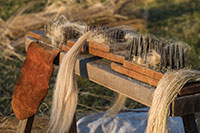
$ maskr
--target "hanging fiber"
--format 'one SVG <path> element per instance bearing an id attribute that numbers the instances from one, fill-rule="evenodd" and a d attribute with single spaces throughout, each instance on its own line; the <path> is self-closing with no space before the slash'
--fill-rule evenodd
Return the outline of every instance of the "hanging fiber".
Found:
<path id="1" fill-rule="evenodd" d="M 62 133 L 68 132 L 69 129 L 71 125 L 73 119 L 77 104 L 77 100 L 78 94 L 77 85 L 75 77 L 75 64 L 82 47 L 84 43 L 90 34 L 90 32 L 88 32 L 78 39 L 78 40 L 74 45 L 68 52 L 68 53 L 64 55 L 57 77 L 54 93 L 53 95 L 52 110 L 48 132 L 55 133 L 57 132 Z"/>
<path id="2" fill-rule="evenodd" d="M 153 95 L 153 98 L 151 107 L 149 113 L 148 122 L 146 132 L 149 133 L 167 133 L 168 131 L 167 122 L 170 111 L 170 105 L 175 99 L 182 88 L 186 83 L 191 82 L 196 82 L 200 81 L 200 71 L 190 70 L 181 69 L 181 70 L 169 72 L 167 72 L 159 82 L 157 87 Z"/>

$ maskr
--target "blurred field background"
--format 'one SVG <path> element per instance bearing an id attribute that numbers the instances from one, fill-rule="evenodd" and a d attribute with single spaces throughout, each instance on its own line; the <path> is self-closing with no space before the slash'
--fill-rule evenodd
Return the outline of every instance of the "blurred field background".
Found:
<path id="1" fill-rule="evenodd" d="M 61 15 L 65 15 L 70 21 L 79 21 L 84 22 L 90 25 L 105 24 L 113 26 L 127 25 L 137 30 L 146 34 L 152 34 L 159 37 L 181 41 L 188 43 L 191 47 L 188 57 L 188 67 L 195 69 L 200 70 L 200 21 L 200 3 L 196 0 L 115 0 L 31 0 L 0 0 L 0 118 L 0 132 L 4 132 L 5 128 L 11 132 L 14 131 L 17 121 L 13 120 L 16 124 L 10 124 L 10 117 L 14 117 L 11 105 L 12 94 L 14 86 L 19 78 L 21 69 L 26 53 L 24 47 L 25 35 L 32 30 L 43 29 L 44 24 L 49 20 L 53 20 Z M 79 92 L 79 102 L 77 112 L 78 119 L 79 118 L 92 113 L 96 113 L 107 110 L 112 104 L 115 98 L 115 93 L 84 78 L 78 77 Z M 58 68 L 56 65 L 51 79 L 49 91 L 46 98 L 39 108 L 37 115 L 43 118 L 47 121 L 50 114 L 52 92 Z M 144 107 L 144 106 L 129 99 L 126 103 L 126 108 L 135 108 Z M 40 129 L 41 127 L 36 127 Z"/>

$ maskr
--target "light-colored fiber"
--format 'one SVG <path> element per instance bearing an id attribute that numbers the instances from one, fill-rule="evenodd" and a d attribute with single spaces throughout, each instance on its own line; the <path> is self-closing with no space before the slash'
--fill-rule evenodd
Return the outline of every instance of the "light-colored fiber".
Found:
<path id="1" fill-rule="evenodd" d="M 73 47 L 69 50 L 67 54 L 64 55 L 57 77 L 54 93 L 53 95 L 52 110 L 49 128 L 48 132 L 55 133 L 67 133 L 71 125 L 75 111 L 77 104 L 77 98 L 78 94 L 77 85 L 75 77 L 75 64 L 77 59 L 85 40 L 87 39 L 90 33 L 91 32 L 87 32 L 81 37 L 78 40 Z"/>
<path id="2" fill-rule="evenodd" d="M 182 69 L 177 71 L 167 72 L 159 82 L 157 87 L 153 95 L 153 99 L 151 107 L 149 113 L 148 122 L 146 132 L 149 133 L 167 133 L 168 131 L 167 122 L 169 114 L 170 105 L 175 98 L 177 97 L 178 93 L 184 85 L 188 82 L 195 81 L 193 82 L 200 81 L 200 73 L 199 71 L 189 70 Z"/>
<path id="3" fill-rule="evenodd" d="M 137 62 L 136 63 L 147 67 L 148 66 L 150 65 L 150 67 L 157 68 L 159 67 L 160 59 L 161 58 L 159 54 L 154 50 L 152 50 L 148 55 L 146 61 L 146 62 L 140 57 L 136 57 L 136 55 L 133 59 L 133 62 Z M 113 117 L 123 108 L 126 101 L 127 97 L 119 93 L 118 92 L 118 96 L 115 102 L 112 107 L 108 110 L 106 112 L 104 116 L 105 117 Z"/>
<path id="4" fill-rule="evenodd" d="M 126 101 L 127 97 L 119 93 L 118 94 L 117 99 L 116 100 L 112 107 L 106 111 L 106 114 L 105 112 L 104 117 L 113 117 L 123 108 Z"/>

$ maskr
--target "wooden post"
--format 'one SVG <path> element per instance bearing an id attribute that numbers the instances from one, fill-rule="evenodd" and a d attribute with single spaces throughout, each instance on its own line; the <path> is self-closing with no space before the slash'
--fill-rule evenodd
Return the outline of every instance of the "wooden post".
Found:
<path id="1" fill-rule="evenodd" d="M 22 120 L 19 121 L 17 129 L 17 133 L 31 133 L 32 126 L 34 118 L 35 115 L 32 116 L 26 119 Z"/>
<path id="2" fill-rule="evenodd" d="M 76 114 L 74 114 L 74 116 L 72 124 L 69 130 L 69 133 L 77 133 L 77 129 L 76 120 Z M 62 59 L 65 53 L 66 52 L 61 52 L 59 55 L 59 65 L 61 65 Z"/>
<path id="3" fill-rule="evenodd" d="M 185 133 L 198 133 L 198 131 L 194 116 L 194 114 L 188 114 L 190 115 L 186 115 L 182 116 L 184 127 Z"/>

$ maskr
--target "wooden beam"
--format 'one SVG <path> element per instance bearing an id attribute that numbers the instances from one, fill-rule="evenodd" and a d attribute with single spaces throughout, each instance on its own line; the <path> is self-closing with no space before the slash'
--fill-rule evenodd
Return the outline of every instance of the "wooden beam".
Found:
<path id="1" fill-rule="evenodd" d="M 65 50 L 65 47 L 69 48 L 70 50 L 71 46 L 72 48 L 75 43 L 74 41 L 70 40 L 68 40 L 66 46 L 64 43 L 62 46 L 62 50 L 66 51 Z M 88 47 L 87 43 L 85 44 L 84 45 L 81 49 L 81 53 L 88 53 Z"/>
<path id="2" fill-rule="evenodd" d="M 128 76 L 143 82 L 146 83 L 150 84 L 151 85 L 156 87 L 159 81 L 159 80 L 149 77 L 140 73 L 136 72 L 124 67 L 121 65 L 115 63 L 111 63 L 111 68 L 117 72 L 118 72 L 122 74 L 124 74 Z"/>
<path id="3" fill-rule="evenodd" d="M 196 124 L 194 114 L 188 114 L 190 115 L 186 115 L 182 116 L 184 127 L 185 133 L 198 133 L 198 129 Z"/>
<path id="4" fill-rule="evenodd" d="M 177 97 L 172 103 L 171 112 L 172 116 L 181 116 L 195 113 L 196 112 L 200 112 L 200 93 L 198 93 L 196 94 L 183 96 L 181 97 Z"/>
<path id="5" fill-rule="evenodd" d="M 118 63 L 123 63 L 125 59 L 125 57 L 115 54 L 109 53 L 104 52 L 96 49 L 90 48 L 89 49 L 89 54 L 90 54 L 104 58 Z"/>
<path id="6" fill-rule="evenodd" d="M 194 83 L 189 83 L 185 85 L 179 93 L 180 96 L 191 95 L 191 94 L 200 93 L 200 83 L 198 82 Z"/>
<path id="7" fill-rule="evenodd" d="M 163 76 L 164 74 L 160 72 L 158 72 L 154 70 L 150 69 L 146 67 L 144 67 L 140 65 L 127 61 L 124 61 L 123 65 L 124 67 L 132 70 L 147 76 L 155 79 L 160 80 Z"/>
<path id="8" fill-rule="evenodd" d="M 122 94 L 140 103 L 150 107 L 151 106 L 152 96 L 154 90 L 151 86 L 138 81 L 129 77 L 116 72 L 111 69 L 110 66 L 111 62 L 103 59 L 99 59 L 99 57 L 95 57 L 87 55 L 81 55 L 78 60 L 76 64 L 76 73 L 77 75 L 85 77 L 94 82 L 110 89 L 114 91 Z"/>
<path id="9" fill-rule="evenodd" d="M 88 42 L 89 47 L 95 49 L 105 52 L 110 53 L 108 52 L 112 52 L 111 51 L 109 46 L 102 43 L 95 42 L 93 41 L 89 41 L 89 44 Z"/>
<path id="10" fill-rule="evenodd" d="M 50 43 L 50 41 L 46 35 L 46 33 L 44 31 L 40 30 L 36 30 L 34 31 L 30 31 L 28 32 L 28 36 L 30 36 L 41 41 L 46 43 Z"/>

